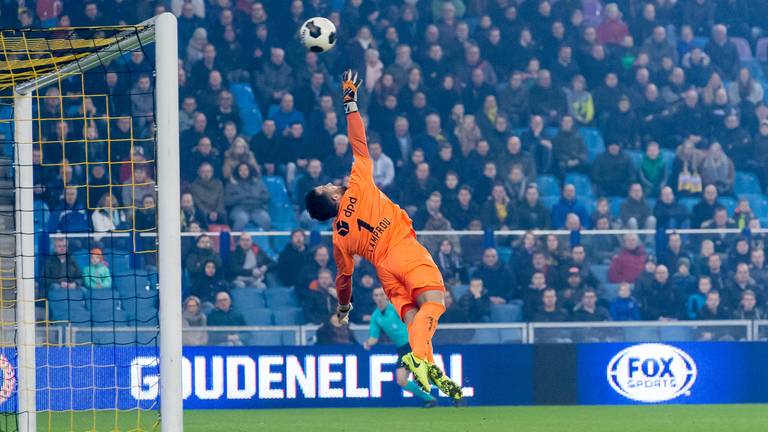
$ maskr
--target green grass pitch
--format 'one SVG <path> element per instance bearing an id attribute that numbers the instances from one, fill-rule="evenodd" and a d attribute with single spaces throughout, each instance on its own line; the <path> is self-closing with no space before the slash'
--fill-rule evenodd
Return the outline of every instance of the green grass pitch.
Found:
<path id="1" fill-rule="evenodd" d="M 468 407 L 459 409 L 448 407 L 427 410 L 418 408 L 346 409 L 318 409 L 189 411 L 185 412 L 185 432 L 246 432 L 257 431 L 280 432 L 310 432 L 314 431 L 351 432 L 486 432 L 749 432 L 763 432 L 768 430 L 768 405 L 670 405 L 666 406 L 560 406 L 538 407 Z M 74 432 L 97 431 L 113 432 L 115 413 L 99 412 L 95 419 L 91 413 L 39 415 L 38 431 Z M 120 413 L 118 431 L 125 432 L 137 430 L 136 413 Z M 151 431 L 155 418 L 153 413 L 143 412 L 140 430 Z M 48 428 L 49 418 L 52 427 Z"/>

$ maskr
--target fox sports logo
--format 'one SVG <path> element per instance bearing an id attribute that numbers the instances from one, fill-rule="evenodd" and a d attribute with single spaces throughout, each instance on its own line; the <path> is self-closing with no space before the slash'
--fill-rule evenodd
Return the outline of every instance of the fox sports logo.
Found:
<path id="1" fill-rule="evenodd" d="M 693 359 L 685 352 L 675 347 L 663 344 L 650 343 L 634 345 L 623 350 L 612 358 L 607 367 L 607 379 L 612 388 L 618 393 L 625 397 L 638 402 L 654 403 L 672 400 L 682 395 L 689 395 L 697 376 L 697 368 Z"/>

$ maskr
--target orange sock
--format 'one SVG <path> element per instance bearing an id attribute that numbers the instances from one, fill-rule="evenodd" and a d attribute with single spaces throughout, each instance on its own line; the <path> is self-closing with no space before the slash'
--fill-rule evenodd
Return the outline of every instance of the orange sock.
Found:
<path id="1" fill-rule="evenodd" d="M 445 308 L 442 304 L 434 302 L 425 302 L 419 309 L 412 323 L 409 327 L 409 341 L 414 355 L 420 359 L 426 360 L 433 362 L 431 341 L 436 330 L 439 318 L 444 313 Z"/>

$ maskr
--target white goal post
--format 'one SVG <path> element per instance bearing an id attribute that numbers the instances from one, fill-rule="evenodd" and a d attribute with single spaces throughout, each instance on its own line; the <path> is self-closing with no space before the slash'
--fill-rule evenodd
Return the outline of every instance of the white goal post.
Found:
<path id="1" fill-rule="evenodd" d="M 179 155 L 177 21 L 174 15 L 166 12 L 138 25 L 141 31 L 126 33 L 113 44 L 82 58 L 61 66 L 58 70 L 17 85 L 14 90 L 15 218 L 16 227 L 17 341 L 18 365 L 17 369 L 19 426 L 20 432 L 33 432 L 37 430 L 36 414 L 35 303 L 35 251 L 33 161 L 33 92 L 57 81 L 61 77 L 82 72 L 107 64 L 120 56 L 155 40 L 155 87 L 157 166 L 158 220 L 159 302 L 160 356 L 160 414 L 162 431 L 183 432 L 182 383 L 181 260 L 180 253 L 180 178 Z"/>

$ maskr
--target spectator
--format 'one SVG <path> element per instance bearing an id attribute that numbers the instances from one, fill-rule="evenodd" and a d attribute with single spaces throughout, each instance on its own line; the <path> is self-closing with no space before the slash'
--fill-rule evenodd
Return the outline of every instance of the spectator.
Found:
<path id="1" fill-rule="evenodd" d="M 721 302 L 720 293 L 714 290 L 707 293 L 705 304 L 700 310 L 698 314 L 698 319 L 703 320 L 725 320 L 729 319 L 730 315 L 726 307 Z"/>
<path id="2" fill-rule="evenodd" d="M 127 217 L 125 211 L 121 209 L 116 197 L 110 193 L 105 193 L 99 200 L 97 207 L 91 215 L 93 230 L 96 234 L 92 238 L 97 242 L 101 241 L 105 236 L 105 234 L 110 234 L 115 232 L 119 229 L 124 229 L 127 222 Z"/>
<path id="3" fill-rule="evenodd" d="M 607 234 L 604 235 L 594 236 L 588 241 L 590 255 L 595 262 L 600 264 L 609 263 L 619 248 L 618 236 Z M 595 229 L 600 230 L 611 230 L 610 218 L 606 216 L 600 216 L 595 222 Z"/>
<path id="4" fill-rule="evenodd" d="M 429 194 L 438 188 L 437 180 L 430 176 L 430 167 L 427 163 L 423 162 L 418 164 L 412 176 L 403 181 L 404 184 L 401 190 L 401 196 L 400 203 L 404 206 L 405 210 L 412 214 L 427 201 Z"/>
<path id="5" fill-rule="evenodd" d="M 67 187 L 64 192 L 64 201 L 56 208 L 52 212 L 49 221 L 48 232 L 88 232 L 90 227 L 88 216 L 85 206 L 78 200 L 78 189 L 74 187 Z"/>
<path id="6" fill-rule="evenodd" d="M 542 294 L 547 288 L 546 278 L 544 273 L 537 271 L 532 274 L 528 287 L 524 290 L 522 295 L 523 303 L 523 315 L 526 320 L 531 320 L 534 315 L 542 308 Z"/>
<path id="7" fill-rule="evenodd" d="M 653 283 L 646 289 L 636 291 L 642 307 L 644 318 L 651 320 L 667 320 L 676 318 L 679 313 L 675 309 L 675 303 L 674 292 L 669 282 L 669 271 L 665 265 L 661 264 L 656 266 Z"/>
<path id="8" fill-rule="evenodd" d="M 331 270 L 326 269 L 322 269 L 317 272 L 317 278 L 309 285 L 308 290 L 301 303 L 302 304 L 307 322 L 316 324 L 323 323 L 325 317 L 331 313 L 335 312 L 337 300 L 336 299 L 336 290 Z"/>
<path id="9" fill-rule="evenodd" d="M 98 248 L 93 248 L 90 252 L 90 260 L 89 265 L 84 268 L 82 273 L 83 285 L 88 289 L 111 289 L 112 285 L 112 279 L 110 271 L 104 261 L 102 249 Z"/>
<path id="10" fill-rule="evenodd" d="M 764 287 L 768 287 L 768 268 L 765 262 L 765 251 L 759 248 L 755 248 L 751 251 L 750 258 L 750 277 L 758 284 Z"/>
<path id="11" fill-rule="evenodd" d="M 234 171 L 239 165 L 244 164 L 248 165 L 251 171 L 255 173 L 259 173 L 258 163 L 257 162 L 254 154 L 250 150 L 246 141 L 243 137 L 239 136 L 234 139 L 231 147 L 224 153 L 224 160 L 222 168 L 222 177 L 227 180 L 230 179 Z"/>
<path id="12" fill-rule="evenodd" d="M 487 229 L 500 230 L 506 230 L 515 225 L 515 218 L 513 204 L 508 197 L 503 185 L 498 184 L 493 186 L 491 196 L 483 205 L 481 213 L 483 226 Z"/>
<path id="13" fill-rule="evenodd" d="M 652 212 L 645 199 L 642 186 L 638 183 L 634 183 L 630 186 L 627 199 L 620 205 L 620 217 L 624 226 L 630 229 L 638 229 L 638 227 L 649 229 L 655 229 L 656 223 L 655 217 L 652 216 Z"/>
<path id="14" fill-rule="evenodd" d="M 717 253 L 712 253 L 706 260 L 707 265 L 702 273 L 709 276 L 712 282 L 712 286 L 714 290 L 720 291 L 725 289 L 727 285 L 727 278 L 725 272 L 722 268 L 722 261 L 721 256 Z"/>
<path id="15" fill-rule="evenodd" d="M 739 106 L 742 102 L 748 102 L 755 106 L 759 104 L 763 101 L 763 95 L 764 91 L 763 86 L 752 77 L 749 68 L 743 67 L 739 71 L 738 78 L 734 81 L 728 84 L 727 88 L 728 94 L 728 100 L 735 106 Z"/>
<path id="16" fill-rule="evenodd" d="M 765 304 L 765 293 L 764 288 L 757 285 L 750 275 L 748 263 L 739 263 L 733 275 L 728 281 L 725 288 L 721 293 L 721 298 L 723 305 L 729 309 L 736 309 L 744 293 L 750 290 L 760 304 Z"/>
<path id="17" fill-rule="evenodd" d="M 270 197 L 269 192 L 261 178 L 251 173 L 251 167 L 244 162 L 237 166 L 237 171 L 230 179 L 225 190 L 225 205 L 228 211 L 233 230 L 240 231 L 251 222 L 268 231 L 271 225 L 271 218 L 267 210 Z"/>
<path id="18" fill-rule="evenodd" d="M 574 214 L 578 216 L 581 221 L 589 221 L 589 216 L 585 207 L 577 201 L 575 185 L 567 184 L 563 187 L 562 196 L 558 202 L 552 207 L 552 224 L 554 228 L 559 229 L 565 227 L 566 217 L 570 214 Z"/>
<path id="19" fill-rule="evenodd" d="M 581 295 L 581 300 L 574 310 L 573 315 L 573 320 L 581 322 L 608 321 L 611 320 L 611 316 L 607 310 L 601 306 L 597 305 L 597 295 L 594 288 L 589 287 L 584 289 Z"/>
<path id="20" fill-rule="evenodd" d="M 181 194 L 180 205 L 181 203 L 181 232 L 190 232 L 191 230 L 192 224 L 196 224 L 202 228 L 207 226 L 205 217 L 195 204 L 194 199 L 191 193 L 187 192 Z"/>
<path id="21" fill-rule="evenodd" d="M 316 330 L 316 345 L 352 345 L 356 344 L 353 334 L 349 327 L 349 326 L 341 324 L 335 312 L 322 321 L 322 325 Z"/>
<path id="22" fill-rule="evenodd" d="M 344 177 L 350 173 L 353 160 L 352 154 L 349 150 L 349 139 L 344 135 L 338 134 L 333 139 L 333 154 L 327 156 L 322 164 L 328 176 L 336 183 L 341 183 Z M 369 152 L 371 147 L 371 143 L 369 143 Z M 379 157 L 382 155 L 379 150 Z"/>
<path id="23" fill-rule="evenodd" d="M 560 128 L 557 134 L 552 140 L 554 156 L 558 164 L 559 170 L 559 174 L 564 177 L 567 172 L 577 171 L 582 172 L 587 170 L 587 165 L 588 151 L 583 139 L 574 128 L 574 118 L 566 114 L 562 119 L 560 123 Z"/>
<path id="24" fill-rule="evenodd" d="M 267 119 L 274 120 L 277 132 L 284 136 L 288 134 L 288 129 L 292 127 L 292 125 L 298 123 L 305 127 L 305 118 L 303 113 L 295 109 L 293 95 L 289 93 L 284 93 L 279 99 L 280 102 L 278 107 L 272 111 Z"/>
<path id="25" fill-rule="evenodd" d="M 267 105 L 271 103 L 275 103 L 280 102 L 283 113 L 291 112 L 293 105 L 293 99 L 291 95 L 290 100 L 290 109 L 287 109 L 288 105 L 285 96 L 290 94 L 294 87 L 293 74 L 293 70 L 285 61 L 285 52 L 282 48 L 276 47 L 270 48 L 270 56 L 269 61 L 265 62 L 262 67 L 260 73 L 254 74 L 255 80 L 255 88 L 259 90 L 259 94 L 264 98 L 263 103 Z M 282 132 L 284 125 L 276 121 L 278 125 L 278 130 Z"/>
<path id="26" fill-rule="evenodd" d="M 688 258 L 682 257 L 677 262 L 673 268 L 677 268 L 676 272 L 670 279 L 670 284 L 674 292 L 676 307 L 682 308 L 681 310 L 685 309 L 687 300 L 691 294 L 696 291 L 697 282 L 697 278 L 690 273 L 691 266 L 691 262 Z"/>
<path id="27" fill-rule="evenodd" d="M 766 315 L 763 309 L 757 305 L 756 296 L 754 292 L 746 290 L 741 293 L 741 299 L 737 308 L 734 310 L 732 318 L 740 320 L 762 320 L 766 319 Z"/>
<path id="28" fill-rule="evenodd" d="M 719 140 L 723 148 L 724 152 L 728 154 L 735 165 L 735 169 L 752 171 L 754 166 L 753 162 L 754 148 L 751 135 L 740 124 L 739 116 L 735 112 L 730 112 L 725 118 L 723 122 L 725 128 L 718 128 L 719 136 Z"/>
<path id="29" fill-rule="evenodd" d="M 491 303 L 496 304 L 504 304 L 516 297 L 516 283 L 514 277 L 499 260 L 498 251 L 493 248 L 488 248 L 483 252 L 482 262 L 472 275 L 472 278 L 481 279 L 488 293 Z"/>
<path id="30" fill-rule="evenodd" d="M 691 226 L 694 228 L 700 228 L 704 222 L 713 219 L 716 207 L 720 206 L 718 199 L 718 190 L 715 185 L 709 184 L 704 189 L 703 195 L 701 199 L 693 208 L 691 212 Z"/>
<path id="31" fill-rule="evenodd" d="M 534 180 L 537 175 L 536 163 L 530 153 L 522 149 L 522 143 L 519 137 L 515 136 L 509 136 L 506 140 L 506 146 L 505 151 L 499 157 L 501 166 L 502 176 L 506 178 L 514 165 L 520 165 L 525 177 L 529 180 Z"/>
<path id="32" fill-rule="evenodd" d="M 253 243 L 251 235 L 245 232 L 240 234 L 238 241 L 238 246 L 232 253 L 229 259 L 228 270 L 229 276 L 236 287 L 247 287 L 266 288 L 266 276 L 275 263 L 259 246 Z"/>
<path id="33" fill-rule="evenodd" d="M 433 258 L 441 272 L 446 283 L 446 285 L 451 286 L 456 284 L 468 282 L 468 272 L 461 255 L 454 250 L 453 242 L 447 239 L 443 239 L 440 243 L 438 251 L 434 254 Z"/>
<path id="34" fill-rule="evenodd" d="M 44 294 L 49 290 L 62 289 L 77 289 L 83 287 L 83 278 L 80 268 L 74 258 L 69 252 L 67 239 L 59 237 L 54 239 L 54 255 L 50 255 L 45 258 L 43 276 Z"/>
<path id="35" fill-rule="evenodd" d="M 640 244 L 636 234 L 625 234 L 623 238 L 623 247 L 620 253 L 612 259 L 609 269 L 608 278 L 609 282 L 614 283 L 626 282 L 633 283 L 643 270 L 646 254 L 644 247 Z"/>
<path id="36" fill-rule="evenodd" d="M 226 216 L 224 202 L 225 195 L 224 191 L 224 187 L 221 181 L 213 176 L 214 172 L 213 166 L 209 162 L 205 162 L 197 168 L 197 177 L 194 182 L 190 185 L 190 191 L 196 204 L 205 216 L 208 224 L 221 224 L 226 222 Z"/>
<path id="37" fill-rule="evenodd" d="M 245 326 L 246 324 L 242 314 L 232 308 L 232 301 L 230 295 L 225 291 L 221 291 L 215 294 L 215 309 L 209 313 L 207 319 L 209 327 Z M 211 331 L 208 336 L 208 341 L 210 345 L 242 346 L 244 342 L 241 338 L 239 333 L 234 331 L 224 332 L 226 331 Z"/>
<path id="38" fill-rule="evenodd" d="M 738 76 L 740 64 L 738 49 L 734 43 L 728 39 L 728 29 L 722 24 L 711 26 L 711 37 L 704 49 L 711 59 L 713 65 L 721 71 L 724 75 L 725 79 L 732 80 L 736 80 Z M 706 3 L 708 8 L 711 4 L 710 0 L 694 0 L 699 3 Z M 695 24 L 693 29 L 696 30 Z"/>
<path id="39" fill-rule="evenodd" d="M 419 230 L 423 229 L 431 219 L 438 217 L 442 217 L 441 213 L 442 211 L 442 195 L 436 191 L 431 193 L 429 197 L 426 201 L 426 205 L 418 210 L 413 217 L 413 224 L 414 228 Z"/>
<path id="40" fill-rule="evenodd" d="M 523 148 L 530 152 L 536 162 L 537 172 L 542 173 L 549 173 L 554 169 L 553 164 L 554 160 L 553 147 L 553 143 L 545 134 L 544 125 L 544 121 L 542 117 L 534 114 L 530 119 L 529 125 L 527 130 L 521 134 L 521 140 L 523 144 Z"/>
<path id="41" fill-rule="evenodd" d="M 184 300 L 184 309 L 182 314 L 183 332 L 182 341 L 184 346 L 202 346 L 208 344 L 208 334 L 203 331 L 195 331 L 191 328 L 198 327 L 207 327 L 207 317 L 201 310 L 202 303 L 198 297 L 190 296 Z"/>
<path id="42" fill-rule="evenodd" d="M 663 57 L 671 58 L 675 62 L 678 58 L 678 54 L 674 45 L 670 43 L 667 36 L 666 29 L 662 26 L 658 26 L 653 29 L 652 36 L 643 43 L 643 51 L 648 54 L 650 65 L 655 68 L 657 68 L 661 65 Z"/>
<path id="43" fill-rule="evenodd" d="M 733 218 L 736 225 L 741 231 L 749 226 L 751 221 L 755 219 L 755 215 L 752 211 L 750 207 L 750 203 L 747 198 L 742 196 L 738 201 L 737 207 L 733 210 Z"/>
<path id="44" fill-rule="evenodd" d="M 193 181 L 196 175 L 197 169 L 204 163 L 209 163 L 213 168 L 222 166 L 222 161 L 218 149 L 214 148 L 210 138 L 206 136 L 202 136 L 197 142 L 197 145 L 193 147 L 189 153 L 183 153 L 182 159 L 183 166 L 182 177 L 184 180 Z"/>
<path id="45" fill-rule="evenodd" d="M 491 306 L 491 300 L 483 284 L 483 280 L 478 278 L 471 278 L 469 285 L 469 291 L 460 300 L 460 307 L 464 310 L 468 322 L 486 322 L 490 320 Z"/>
<path id="46" fill-rule="evenodd" d="M 223 275 L 216 261 L 212 259 L 206 259 L 201 265 L 201 271 L 195 272 L 190 276 L 191 284 L 191 294 L 202 300 L 205 304 L 210 304 L 214 302 L 215 294 L 222 291 L 228 291 L 229 287 L 224 280 Z"/>
<path id="47" fill-rule="evenodd" d="M 382 190 L 387 190 L 393 183 L 395 179 L 395 169 L 393 160 L 387 155 L 382 152 L 382 147 L 381 143 L 374 141 L 369 141 L 369 151 L 373 164 L 373 175 L 375 184 Z"/>
<path id="48" fill-rule="evenodd" d="M 541 203 L 539 196 L 539 191 L 536 184 L 528 184 L 525 190 L 525 195 L 524 200 L 520 202 L 516 209 L 518 228 L 526 230 L 535 229 L 548 229 L 551 225 L 550 211 Z"/>
<path id="49" fill-rule="evenodd" d="M 699 171 L 701 174 L 701 178 L 704 185 L 714 185 L 717 189 L 718 193 L 727 195 L 731 194 L 735 178 L 735 169 L 732 161 L 723 151 L 722 146 L 718 143 L 713 143 L 710 147 L 708 153 L 703 159 L 699 167 Z"/>
<path id="50" fill-rule="evenodd" d="M 597 156 L 592 167 L 592 178 L 597 186 L 601 194 L 608 196 L 621 196 L 626 193 L 634 176 L 634 168 L 631 159 L 627 154 L 623 152 L 619 143 L 615 141 L 610 141 L 605 152 Z"/>
<path id="51" fill-rule="evenodd" d="M 529 98 L 530 104 L 530 109 L 532 114 L 542 116 L 549 123 L 554 123 L 565 112 L 567 112 L 567 102 L 565 93 L 558 87 L 553 85 L 550 72 L 544 69 L 540 71 L 535 86 L 531 89 Z"/>
<path id="52" fill-rule="evenodd" d="M 185 267 L 190 276 L 203 271 L 205 262 L 211 260 L 215 262 L 217 268 L 221 266 L 221 260 L 218 254 L 213 249 L 211 238 L 207 234 L 202 234 L 197 237 L 194 249 L 187 254 L 185 263 L 187 263 Z"/>
<path id="53" fill-rule="evenodd" d="M 697 288 L 697 292 L 689 296 L 686 305 L 686 317 L 691 320 L 695 320 L 700 319 L 700 312 L 704 307 L 709 293 L 712 289 L 711 279 L 707 276 L 703 276 L 698 279 Z"/>
<path id="54" fill-rule="evenodd" d="M 290 241 L 284 248 L 280 254 L 276 268 L 279 281 L 285 286 L 296 286 L 300 280 L 301 276 L 297 269 L 302 269 L 308 264 L 310 255 L 305 243 L 306 239 L 304 231 L 300 229 L 294 229 L 290 235 Z"/>
<path id="55" fill-rule="evenodd" d="M 659 228 L 681 228 L 686 226 L 689 219 L 688 210 L 675 200 L 674 192 L 671 187 L 666 186 L 661 189 L 660 198 L 657 202 L 654 208 L 653 215 L 656 219 L 656 223 Z"/>
<path id="56" fill-rule="evenodd" d="M 666 248 L 659 253 L 659 263 L 673 269 L 678 267 L 678 263 L 680 259 L 685 258 L 690 263 L 691 256 L 683 247 L 682 239 L 679 233 L 672 233 L 668 235 Z"/>
<path id="57" fill-rule="evenodd" d="M 619 286 L 617 298 L 612 301 L 610 307 L 610 315 L 612 320 L 617 321 L 639 321 L 641 318 L 641 308 L 639 303 L 632 295 L 632 286 L 626 282 L 622 282 Z"/>
<path id="58" fill-rule="evenodd" d="M 727 208 L 720 206 L 716 206 L 712 220 L 705 221 L 702 225 L 702 229 L 732 229 L 737 227 L 733 220 L 728 217 Z M 734 243 L 735 237 L 734 235 L 720 232 L 709 234 L 708 238 L 714 243 L 716 253 L 723 253 Z"/>
<path id="59" fill-rule="evenodd" d="M 499 91 L 499 106 L 500 110 L 506 113 L 509 118 L 509 123 L 514 127 L 518 127 L 522 126 L 529 113 L 529 91 L 527 87 L 523 85 L 522 75 L 518 72 L 510 74 L 508 85 Z"/>
<path id="60" fill-rule="evenodd" d="M 660 155 L 659 145 L 654 140 L 647 145 L 645 155 L 642 160 L 638 172 L 640 181 L 646 193 L 651 196 L 657 196 L 662 188 L 666 185 L 669 174 L 666 163 Z"/>
<path id="61" fill-rule="evenodd" d="M 546 288 L 542 294 L 542 307 L 534 314 L 533 319 L 534 322 L 565 322 L 570 320 L 568 312 L 557 304 L 557 293 L 555 289 L 551 288 Z"/>
<path id="62" fill-rule="evenodd" d="M 456 203 L 448 209 L 447 214 L 449 221 L 454 229 L 463 230 L 467 229 L 472 219 L 476 217 L 479 213 L 479 207 L 472 198 L 472 192 L 469 186 L 463 185 L 458 191 Z"/>

